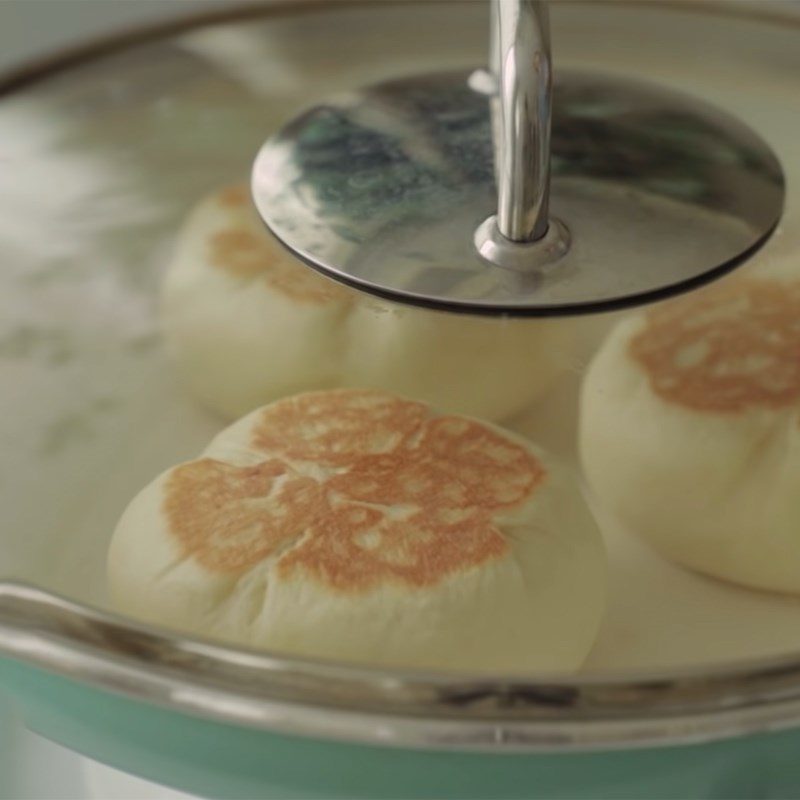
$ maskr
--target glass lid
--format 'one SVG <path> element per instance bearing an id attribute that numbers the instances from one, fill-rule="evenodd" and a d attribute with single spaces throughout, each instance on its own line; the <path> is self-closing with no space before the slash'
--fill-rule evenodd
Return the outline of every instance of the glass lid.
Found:
<path id="1" fill-rule="evenodd" d="M 787 177 L 784 217 L 772 238 L 747 264 L 707 286 L 656 304 L 611 313 L 552 319 L 492 318 L 405 307 L 329 281 L 291 257 L 267 232 L 253 208 L 247 186 L 254 157 L 264 140 L 307 106 L 358 87 L 431 72 L 465 74 L 487 63 L 488 5 L 473 2 L 297 2 L 238 9 L 122 37 L 48 61 L 0 81 L 1 410 L 0 652 L 80 680 L 236 724 L 387 743 L 463 747 L 550 748 L 704 738 L 800 720 L 800 46 L 800 19 L 762 4 L 552 3 L 553 68 L 655 83 L 737 116 L 775 151 Z M 351 177 L 343 163 L 326 199 L 364 199 L 369 216 L 370 170 L 361 162 Z M 691 183 L 691 169 L 681 163 L 674 179 Z M 671 180 L 667 151 L 661 178 Z"/>

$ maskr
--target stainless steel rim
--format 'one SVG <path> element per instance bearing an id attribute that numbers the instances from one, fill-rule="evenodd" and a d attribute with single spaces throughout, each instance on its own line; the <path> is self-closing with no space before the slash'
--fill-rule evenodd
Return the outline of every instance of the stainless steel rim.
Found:
<path id="1" fill-rule="evenodd" d="M 386 671 L 280 657 L 223 647 L 156 631 L 64 599 L 36 587 L 10 582 L 0 583 L 0 654 L 76 681 L 192 715 L 267 730 L 337 740 L 410 747 L 513 752 L 649 747 L 659 744 L 696 742 L 789 727 L 800 722 L 800 656 L 754 661 L 731 666 L 617 676 L 579 676 L 570 681 L 526 676 L 458 676 Z M 0 96 L 16 91 L 45 76 L 117 49 L 207 25 L 257 15 L 305 13 L 330 4 L 330 0 L 272 0 L 254 9 L 253 4 L 224 12 L 192 17 L 93 43 L 0 77 Z M 800 18 L 790 12 L 737 3 L 700 8 L 694 3 L 666 0 L 658 5 L 682 12 L 734 17 L 800 28 Z M 369 5 L 371 0 L 334 0 L 343 6 Z"/>
<path id="2" fill-rule="evenodd" d="M 417 672 L 390 672 L 309 660 L 283 658 L 161 633 L 22 584 L 0 584 L 0 652 L 31 665 L 92 686 L 196 716 L 283 733 L 381 745 L 486 751 L 525 752 L 650 747 L 658 744 L 698 742 L 789 727 L 800 718 L 800 663 L 791 658 L 756 662 L 714 670 L 687 669 L 676 673 L 644 672 L 624 678 L 579 676 L 570 681 L 542 678 L 533 683 L 525 676 L 455 676 Z"/>

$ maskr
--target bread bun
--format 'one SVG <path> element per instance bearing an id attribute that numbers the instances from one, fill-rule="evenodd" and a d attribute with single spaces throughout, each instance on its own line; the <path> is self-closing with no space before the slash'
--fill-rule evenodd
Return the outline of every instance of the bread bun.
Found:
<path id="1" fill-rule="evenodd" d="M 590 366 L 582 390 L 580 435 L 582 459 L 588 481 L 599 500 L 627 526 L 669 558 L 687 567 L 750 587 L 800 593 L 800 281 L 753 275 L 735 278 L 628 318 L 615 328 Z"/>
<path id="2" fill-rule="evenodd" d="M 484 319 L 397 306 L 364 297 L 328 280 L 296 261 L 267 231 L 254 212 L 245 187 L 230 187 L 208 198 L 191 215 L 178 239 L 175 255 L 165 275 L 162 292 L 162 319 L 165 338 L 191 391 L 206 405 L 232 419 L 284 396 L 303 391 L 343 387 L 376 388 L 417 398 L 444 410 L 498 420 L 522 410 L 564 370 L 569 360 L 569 322 Z"/>
<path id="3" fill-rule="evenodd" d="M 147 621 L 231 642 L 299 655 L 390 666 L 476 671 L 570 671 L 579 667 L 593 643 L 604 608 L 605 558 L 600 535 L 572 477 L 531 443 L 491 425 L 470 418 L 435 414 L 425 405 L 376 391 L 334 390 L 291 397 L 257 410 L 222 432 L 199 458 L 172 468 L 151 483 L 129 504 L 114 534 L 107 562 L 111 594 L 120 611 Z"/>

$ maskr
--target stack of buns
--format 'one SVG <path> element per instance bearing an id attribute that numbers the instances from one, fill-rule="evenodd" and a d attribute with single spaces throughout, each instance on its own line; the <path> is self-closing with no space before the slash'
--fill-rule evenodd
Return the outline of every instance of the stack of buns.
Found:
<path id="1" fill-rule="evenodd" d="M 167 470 L 133 499 L 114 532 L 108 562 L 111 593 L 118 609 L 143 620 L 226 641 L 290 654 L 385 666 L 492 672 L 561 672 L 578 670 L 594 643 L 605 608 L 606 561 L 601 536 L 573 475 L 540 447 L 491 423 L 526 408 L 569 365 L 569 325 L 470 318 L 378 304 L 327 280 L 295 261 L 264 229 L 243 186 L 217 191 L 194 211 L 179 238 L 176 254 L 165 276 L 162 307 L 165 336 L 193 393 L 206 404 L 229 417 L 244 416 L 217 436 L 198 458 Z M 677 564 L 752 588 L 800 593 L 800 281 L 784 274 L 751 273 L 626 316 L 616 324 L 590 363 L 580 391 L 579 448 L 587 483 L 603 510 Z"/>

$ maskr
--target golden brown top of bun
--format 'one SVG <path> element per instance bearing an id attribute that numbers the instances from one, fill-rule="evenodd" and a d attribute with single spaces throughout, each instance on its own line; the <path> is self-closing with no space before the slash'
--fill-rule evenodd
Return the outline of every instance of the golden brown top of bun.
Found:
<path id="1" fill-rule="evenodd" d="M 631 341 L 630 354 L 646 373 L 652 390 L 664 400 L 698 411 L 725 413 L 736 413 L 755 408 L 780 409 L 800 402 L 800 282 L 759 279 L 731 281 L 659 306 L 647 312 L 645 326 Z"/>
<path id="2" fill-rule="evenodd" d="M 238 277 L 247 278 L 263 277 L 271 288 L 298 302 L 316 304 L 349 302 L 350 293 L 345 289 L 319 275 L 292 256 L 267 230 L 263 225 L 253 225 L 253 211 L 247 186 L 236 185 L 225 188 L 216 194 L 215 201 L 222 207 L 241 211 L 240 218 L 223 229 L 215 232 L 209 239 L 209 260 L 214 266 Z"/>
<path id="3" fill-rule="evenodd" d="M 340 390 L 305 394 L 281 400 L 255 413 L 251 437 L 252 451 L 263 460 L 252 466 L 236 466 L 207 457 L 175 468 L 168 480 L 164 508 L 171 532 L 184 552 L 213 572 L 239 572 L 277 554 L 279 571 L 285 575 L 298 571 L 341 592 L 361 592 L 386 581 L 417 587 L 434 585 L 453 573 L 464 571 L 506 554 L 510 545 L 496 526 L 495 518 L 530 499 L 547 473 L 531 450 L 496 428 L 469 418 L 435 415 L 425 405 L 375 391 Z"/>

